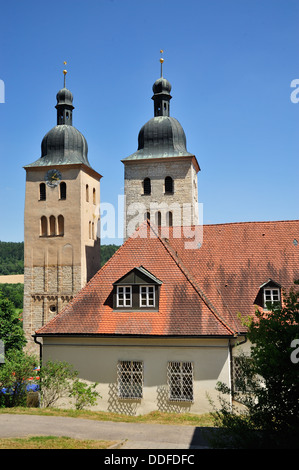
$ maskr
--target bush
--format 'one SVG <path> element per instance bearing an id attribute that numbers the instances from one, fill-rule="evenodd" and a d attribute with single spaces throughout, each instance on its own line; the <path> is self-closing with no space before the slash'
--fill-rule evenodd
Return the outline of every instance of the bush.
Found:
<path id="1" fill-rule="evenodd" d="M 26 406 L 26 388 L 30 382 L 29 379 L 37 374 L 34 370 L 37 365 L 37 359 L 33 356 L 31 356 L 19 350 L 9 350 L 5 357 L 5 363 L 0 366 L 0 406 L 3 407 Z"/>
<path id="2" fill-rule="evenodd" d="M 41 403 L 43 407 L 48 407 L 52 406 L 57 403 L 59 399 L 69 394 L 71 390 L 71 382 L 77 378 L 77 372 L 73 370 L 72 366 L 66 362 L 61 362 L 48 360 L 46 364 L 42 366 L 40 371 L 41 389 Z"/>
<path id="3" fill-rule="evenodd" d="M 98 396 L 100 397 L 99 393 L 95 389 L 98 384 L 96 383 L 88 386 L 86 383 L 79 380 L 75 380 L 72 386 L 69 396 L 75 398 L 75 406 L 76 410 L 83 410 L 87 406 L 91 406 L 96 404 Z"/>
<path id="4" fill-rule="evenodd" d="M 41 379 L 41 403 L 43 407 L 47 407 L 54 406 L 60 398 L 71 397 L 75 399 L 75 406 L 77 410 L 81 410 L 87 406 L 95 404 L 98 397 L 100 397 L 99 393 L 95 390 L 97 383 L 88 385 L 78 379 L 78 372 L 73 369 L 73 366 L 63 361 L 62 362 L 49 360 L 41 369 L 40 377 Z"/>

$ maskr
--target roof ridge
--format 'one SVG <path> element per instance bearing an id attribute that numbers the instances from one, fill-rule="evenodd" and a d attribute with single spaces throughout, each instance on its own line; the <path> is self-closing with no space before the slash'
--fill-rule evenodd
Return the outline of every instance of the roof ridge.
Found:
<path id="1" fill-rule="evenodd" d="M 207 224 L 203 224 L 204 227 L 209 226 L 231 225 L 253 224 L 264 224 L 279 223 L 298 222 L 299 222 L 299 219 L 288 219 L 286 220 L 271 220 L 265 221 L 267 220 L 255 221 L 245 221 L 233 222 L 215 223 Z"/>

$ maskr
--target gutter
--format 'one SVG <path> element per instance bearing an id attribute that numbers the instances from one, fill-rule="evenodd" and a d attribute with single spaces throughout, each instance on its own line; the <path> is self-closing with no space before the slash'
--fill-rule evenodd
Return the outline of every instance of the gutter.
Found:
<path id="1" fill-rule="evenodd" d="M 39 344 L 39 349 L 40 353 L 39 351 L 40 361 L 40 367 L 42 367 L 42 349 L 43 343 L 42 343 L 38 341 L 37 342 L 37 337 L 39 336 L 35 335 L 32 335 L 33 339 L 34 337 L 34 341 L 38 346 Z"/>

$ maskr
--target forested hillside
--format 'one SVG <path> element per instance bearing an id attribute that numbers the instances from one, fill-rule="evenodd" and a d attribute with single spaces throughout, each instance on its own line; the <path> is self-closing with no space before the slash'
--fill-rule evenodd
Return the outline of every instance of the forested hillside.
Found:
<path id="1" fill-rule="evenodd" d="M 0 241 L 0 275 L 4 275 L 23 274 L 24 270 L 24 242 L 6 242 Z M 114 245 L 101 245 L 101 265 L 103 266 L 119 247 L 120 246 Z"/>

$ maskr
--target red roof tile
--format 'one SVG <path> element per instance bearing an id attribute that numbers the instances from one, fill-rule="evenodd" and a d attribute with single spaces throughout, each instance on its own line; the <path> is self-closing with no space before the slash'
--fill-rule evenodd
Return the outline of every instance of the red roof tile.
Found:
<path id="1" fill-rule="evenodd" d="M 215 336 L 230 335 L 244 330 L 238 317 L 238 311 L 245 315 L 254 314 L 255 309 L 254 302 L 260 286 L 270 278 L 279 283 L 287 290 L 293 286 L 294 279 L 299 279 L 299 247 L 293 240 L 299 240 L 299 221 L 284 221 L 282 222 L 260 222 L 211 225 L 204 226 L 201 246 L 186 250 L 186 242 L 190 241 L 187 237 L 175 238 L 175 229 L 170 229 L 167 239 L 155 236 L 155 229 L 144 226 L 137 231 L 134 238 L 128 239 L 106 264 L 63 310 L 48 323 L 37 331 L 37 335 L 58 334 L 137 335 L 154 335 L 161 336 L 174 335 L 185 336 L 192 335 Z M 142 266 L 162 281 L 158 312 L 122 312 L 113 310 L 112 294 L 113 283 L 134 268 Z M 146 229 L 148 237 L 143 238 Z"/>

